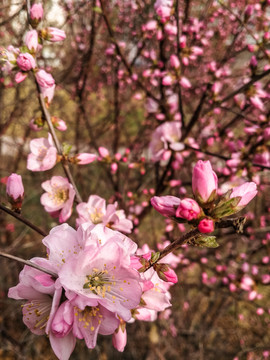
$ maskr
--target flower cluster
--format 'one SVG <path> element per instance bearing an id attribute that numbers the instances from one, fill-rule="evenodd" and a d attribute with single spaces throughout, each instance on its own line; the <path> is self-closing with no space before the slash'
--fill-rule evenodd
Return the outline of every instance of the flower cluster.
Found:
<path id="1" fill-rule="evenodd" d="M 257 185 L 253 182 L 248 182 L 231 189 L 221 196 L 218 195 L 218 179 L 216 174 L 213 170 L 210 162 L 199 160 L 193 169 L 192 182 L 192 187 L 194 198 L 186 198 L 182 199 L 172 196 L 163 196 L 159 197 L 155 196 L 151 199 L 151 203 L 154 208 L 163 215 L 171 218 L 179 222 L 187 222 L 194 226 L 196 226 L 201 233 L 210 233 L 214 231 L 215 227 L 215 222 L 217 222 L 222 218 L 236 213 L 243 209 L 257 194 Z"/>
<path id="2" fill-rule="evenodd" d="M 124 323 L 136 320 L 152 321 L 156 319 L 158 311 L 162 311 L 170 305 L 168 289 L 172 283 L 161 281 L 153 269 L 144 274 L 139 273 L 134 259 L 137 246 L 133 241 L 119 232 L 106 228 L 102 224 L 94 225 L 85 223 L 76 231 L 66 223 L 52 229 L 49 235 L 42 240 L 47 249 L 48 259 L 36 258 L 32 259 L 33 263 L 42 267 L 50 273 L 45 273 L 26 265 L 21 273 L 19 284 L 9 290 L 9 297 L 16 299 L 23 299 L 27 300 L 23 307 L 23 321 L 32 332 L 38 335 L 46 333 L 49 337 L 51 345 L 57 357 L 62 360 L 68 359 L 76 344 L 76 339 L 84 339 L 88 348 L 95 348 L 98 334 L 107 335 L 114 334 L 113 343 L 118 350 L 123 351 L 119 343 L 119 326 L 123 327 Z M 138 256 L 145 251 L 149 252 L 148 247 L 137 252 Z M 123 340 L 121 335 L 121 345 Z"/>

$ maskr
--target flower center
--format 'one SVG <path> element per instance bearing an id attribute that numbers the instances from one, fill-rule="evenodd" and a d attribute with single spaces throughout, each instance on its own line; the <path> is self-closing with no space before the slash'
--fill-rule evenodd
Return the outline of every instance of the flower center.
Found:
<path id="1" fill-rule="evenodd" d="M 52 193 L 50 193 L 50 196 L 53 200 L 56 205 L 59 205 L 64 203 L 68 200 L 69 196 L 69 192 L 68 189 L 54 189 Z"/>
<path id="2" fill-rule="evenodd" d="M 102 223 L 102 220 L 103 214 L 99 208 L 95 208 L 93 212 L 90 213 L 90 217 L 91 221 L 93 224 L 97 224 Z"/>
<path id="3" fill-rule="evenodd" d="M 42 162 L 47 153 L 47 149 L 48 150 L 46 147 L 42 146 L 40 146 L 38 150 L 38 152 L 37 161 Z"/>
<path id="4" fill-rule="evenodd" d="M 108 271 L 106 270 L 99 270 L 94 268 L 92 274 L 90 275 L 86 275 L 86 281 L 84 285 L 83 286 L 84 289 L 90 289 L 93 293 L 97 295 L 101 295 L 104 298 L 107 291 L 111 292 L 111 285 L 113 285 L 113 283 L 108 275 Z"/>
<path id="5" fill-rule="evenodd" d="M 80 308 L 75 307 L 75 316 L 78 317 L 78 321 L 82 323 L 83 327 L 92 331 L 96 330 L 94 325 L 98 325 L 100 324 L 103 317 L 100 313 L 100 309 L 97 307 L 92 307 L 86 306 L 84 310 L 78 309 Z"/>

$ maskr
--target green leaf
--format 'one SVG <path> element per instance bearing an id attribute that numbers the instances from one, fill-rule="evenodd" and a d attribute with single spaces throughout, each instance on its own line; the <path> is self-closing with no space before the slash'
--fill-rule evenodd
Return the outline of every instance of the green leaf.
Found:
<path id="1" fill-rule="evenodd" d="M 201 235 L 195 239 L 195 242 L 198 246 L 203 247 L 213 248 L 217 248 L 219 245 L 216 241 L 216 237 L 214 236 Z"/>
<path id="2" fill-rule="evenodd" d="M 67 156 L 71 150 L 72 148 L 72 146 L 66 143 L 63 143 L 62 148 L 63 146 L 63 155 Z"/>
<path id="3" fill-rule="evenodd" d="M 157 262 L 160 256 L 160 252 L 155 252 L 157 253 L 152 253 L 151 256 L 151 260 L 153 263 Z"/>
<path id="4" fill-rule="evenodd" d="M 102 9 L 99 7 L 94 7 L 93 10 L 94 11 L 97 13 L 102 14 Z"/>

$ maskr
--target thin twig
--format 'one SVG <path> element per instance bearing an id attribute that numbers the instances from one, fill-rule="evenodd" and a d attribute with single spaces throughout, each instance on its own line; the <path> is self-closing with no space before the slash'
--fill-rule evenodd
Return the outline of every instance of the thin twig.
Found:
<path id="1" fill-rule="evenodd" d="M 15 218 L 31 228 L 37 232 L 41 235 L 45 237 L 47 235 L 43 230 L 39 228 L 28 220 L 29 219 L 26 219 L 17 213 L 16 213 L 13 211 L 4 206 L 5 205 L 0 204 L 0 209 L 4 211 Z"/>
<path id="2" fill-rule="evenodd" d="M 57 279 L 58 277 L 59 276 L 55 273 L 41 266 L 40 266 L 29 260 L 25 260 L 21 258 L 17 257 L 13 255 L 8 254 L 1 252 L 0 251 L 0 256 L 22 263 L 26 265 L 34 268 L 50 275 L 54 278 Z"/>

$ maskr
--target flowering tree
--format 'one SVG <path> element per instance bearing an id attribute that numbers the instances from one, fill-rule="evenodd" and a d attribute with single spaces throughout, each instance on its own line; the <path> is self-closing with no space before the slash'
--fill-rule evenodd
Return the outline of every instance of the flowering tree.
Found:
<path id="1" fill-rule="evenodd" d="M 150 359 L 179 357 L 215 359 L 218 353 L 222 359 L 260 359 L 269 357 L 269 335 L 261 329 L 269 328 L 269 305 L 266 292 L 270 282 L 269 267 L 269 172 L 270 168 L 269 83 L 269 1 L 218 1 L 176 0 L 116 1 L 94 0 L 38 2 L 28 0 L 14 4 L 4 2 L 1 21 L 3 44 L 1 48 L 1 102 L 3 106 L 0 129 L 4 144 L 9 139 L 19 146 L 13 151 L 2 146 L 3 158 L 13 160 L 2 168 L 2 190 L 8 195 L 0 207 L 3 226 L 2 257 L 15 260 L 12 267 L 24 263 L 17 286 L 16 274 L 9 280 L 7 297 L 22 301 L 23 322 L 34 335 L 47 335 L 53 352 L 59 360 L 71 359 L 74 351 L 85 358 L 82 342 L 95 353 L 99 342 L 111 349 L 108 339 L 119 352 L 135 351 L 135 358 L 143 358 L 148 351 Z M 5 341 L 11 338 L 16 352 L 21 351 L 24 340 L 15 341 L 9 324 L 3 335 Z M 223 337 L 228 338 L 228 326 L 238 339 L 225 346 Z M 38 233 L 34 243 L 19 226 L 32 228 L 31 237 Z M 182 340 L 180 349 L 171 346 L 174 337 Z M 4 297 L 4 305 L 14 309 L 17 305 Z M 13 216 L 17 221 L 13 224 L 6 216 Z M 141 348 L 134 350 L 140 338 Z M 30 357 L 28 350 L 24 350 L 23 356 Z M 228 321 L 223 327 L 217 322 Z"/>

